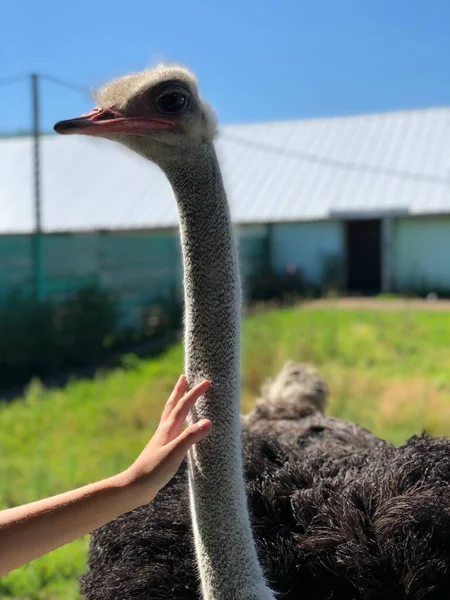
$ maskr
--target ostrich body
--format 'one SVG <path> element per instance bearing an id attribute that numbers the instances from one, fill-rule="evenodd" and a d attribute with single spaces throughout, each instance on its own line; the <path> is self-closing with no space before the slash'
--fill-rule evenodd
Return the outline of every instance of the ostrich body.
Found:
<path id="1" fill-rule="evenodd" d="M 199 99 L 195 81 L 187 71 L 177 68 L 161 68 L 121 79 L 105 87 L 97 96 L 100 108 L 84 117 L 57 125 L 57 130 L 111 137 L 161 166 L 172 184 L 179 208 L 185 276 L 186 312 L 186 369 L 190 384 L 210 377 L 213 386 L 192 418 L 211 418 L 214 429 L 152 503 L 120 517 L 92 534 L 89 567 L 82 581 L 82 591 L 87 600 L 263 600 L 276 597 L 285 600 L 437 600 L 448 598 L 450 587 L 450 441 L 414 438 L 398 449 L 355 424 L 324 416 L 328 392 L 318 374 L 305 367 L 289 363 L 263 390 L 254 410 L 239 423 L 239 283 L 228 209 L 212 141 L 215 125 L 209 110 Z M 162 116 L 157 99 L 173 111 Z M 178 97 L 180 92 L 189 98 L 188 105 Z M 253 543 L 250 522 L 256 537 Z"/>
<path id="2" fill-rule="evenodd" d="M 185 306 L 185 369 L 189 385 L 194 385 L 204 379 L 211 380 L 211 388 L 193 411 L 192 420 L 207 418 L 213 422 L 213 430 L 205 441 L 190 451 L 189 462 L 190 501 L 196 552 L 203 597 L 208 600 L 273 600 L 274 596 L 266 584 L 258 560 L 250 526 L 243 475 L 240 429 L 240 288 L 237 257 L 226 196 L 212 139 L 215 132 L 215 122 L 210 110 L 200 99 L 194 77 L 187 70 L 177 67 L 159 68 L 112 82 L 98 93 L 99 109 L 78 119 L 58 123 L 54 128 L 61 133 L 84 133 L 112 137 L 159 165 L 169 179 L 175 194 L 179 214 L 184 271 Z"/>
<path id="3" fill-rule="evenodd" d="M 353 423 L 325 416 L 318 407 L 326 405 L 326 388 L 316 373 L 302 366 L 291 364 L 282 369 L 274 380 L 265 385 L 256 407 L 243 421 L 242 439 L 245 477 L 250 513 L 259 554 L 267 579 L 282 599 L 293 600 L 446 600 L 450 589 L 450 444 L 447 439 L 413 438 L 403 447 L 396 448 Z M 188 467 L 185 463 L 175 477 L 153 502 L 121 517 L 94 533 L 91 543 L 88 571 L 82 581 L 82 591 L 88 600 L 163 600 L 201 600 L 189 510 Z"/>

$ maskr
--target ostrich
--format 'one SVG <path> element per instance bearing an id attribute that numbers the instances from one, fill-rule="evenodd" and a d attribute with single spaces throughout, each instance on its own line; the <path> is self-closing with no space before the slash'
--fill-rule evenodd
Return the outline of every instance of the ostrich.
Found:
<path id="1" fill-rule="evenodd" d="M 243 477 L 240 429 L 240 289 L 237 259 L 228 205 L 212 140 L 217 127 L 211 109 L 201 101 L 193 75 L 185 69 L 174 66 L 167 68 L 161 67 L 112 82 L 98 93 L 99 108 L 79 118 L 57 123 L 54 128 L 60 133 L 74 132 L 105 136 L 119 141 L 160 166 L 168 178 L 175 193 L 179 212 L 184 272 L 185 300 L 185 369 L 190 386 L 208 378 L 212 383 L 211 389 L 190 416 L 195 421 L 207 416 L 215 424 L 210 439 L 190 452 L 190 492 L 194 538 L 203 596 L 208 599 L 243 598 L 247 600 L 274 600 L 274 595 L 265 582 L 251 532 Z"/>
<path id="2" fill-rule="evenodd" d="M 159 165 L 172 185 L 179 210 L 185 285 L 185 362 L 190 385 L 208 377 L 213 385 L 190 419 L 210 418 L 214 429 L 152 503 L 120 517 L 92 535 L 89 568 L 82 581 L 82 592 L 88 600 L 134 599 L 213 600 L 320 599 L 435 599 L 447 596 L 450 585 L 450 445 L 448 441 L 414 437 L 403 448 L 395 448 L 356 425 L 324 416 L 327 392 L 318 375 L 304 367 L 288 363 L 275 380 L 266 385 L 254 410 L 240 423 L 239 409 L 240 377 L 240 296 L 237 263 L 226 198 L 213 144 L 216 125 L 211 109 L 201 101 L 194 76 L 183 67 L 160 67 L 111 82 L 96 95 L 99 107 L 82 117 L 58 123 L 55 131 L 101 136 L 117 141 Z"/>

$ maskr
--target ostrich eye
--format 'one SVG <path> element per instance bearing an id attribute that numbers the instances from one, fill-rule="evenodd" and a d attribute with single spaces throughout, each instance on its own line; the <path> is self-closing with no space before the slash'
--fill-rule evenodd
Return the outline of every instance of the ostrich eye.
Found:
<path id="1" fill-rule="evenodd" d="M 181 92 L 175 91 L 167 92 L 163 94 L 157 99 L 156 103 L 157 107 L 161 112 L 169 114 L 177 114 L 183 111 L 187 105 L 187 96 Z"/>

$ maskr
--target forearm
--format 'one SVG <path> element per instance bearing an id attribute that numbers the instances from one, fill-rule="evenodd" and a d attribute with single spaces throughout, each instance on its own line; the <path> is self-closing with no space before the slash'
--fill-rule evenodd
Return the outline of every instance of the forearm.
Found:
<path id="1" fill-rule="evenodd" d="M 125 473 L 118 475 L 63 494 L 0 512 L 0 577 L 28 562 L 100 527 L 118 516 L 135 508 L 141 504 L 152 500 L 154 496 L 147 489 L 145 498 L 140 487 Z"/>
<path id="2" fill-rule="evenodd" d="M 166 404 L 158 429 L 141 454 L 127 471 L 105 480 L 50 498 L 0 512 L 0 576 L 27 563 L 100 527 L 124 513 L 153 500 L 159 490 L 167 484 L 178 469 L 190 447 L 207 436 L 212 425 L 208 420 L 192 425 L 183 431 L 183 424 L 195 401 L 209 389 L 209 381 L 204 381 L 186 393 L 186 378 L 181 376 Z"/>

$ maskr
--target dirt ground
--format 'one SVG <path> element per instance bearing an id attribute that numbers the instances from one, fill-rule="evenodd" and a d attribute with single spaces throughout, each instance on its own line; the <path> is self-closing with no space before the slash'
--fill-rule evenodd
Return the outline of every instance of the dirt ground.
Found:
<path id="1" fill-rule="evenodd" d="M 409 310 L 438 311 L 436 312 L 446 311 L 450 311 L 450 300 L 401 299 L 349 297 L 347 298 L 325 299 L 311 301 L 303 304 L 309 308 L 332 308 L 352 310 L 362 310 L 391 311 L 396 310 L 400 311 Z"/>

